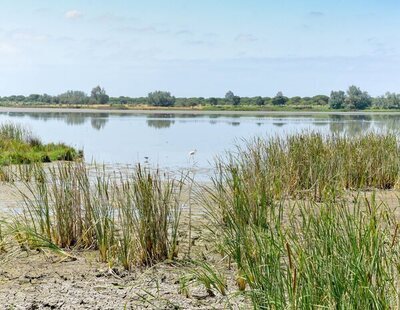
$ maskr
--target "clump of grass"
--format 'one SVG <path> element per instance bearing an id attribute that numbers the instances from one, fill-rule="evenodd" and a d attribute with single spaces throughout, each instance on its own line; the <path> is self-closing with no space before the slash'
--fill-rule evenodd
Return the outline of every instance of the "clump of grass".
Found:
<path id="1" fill-rule="evenodd" d="M 81 198 L 79 185 L 77 181 L 78 175 L 81 171 L 77 166 L 70 164 L 59 164 L 54 167 L 45 168 L 40 165 L 35 165 L 34 179 L 23 181 L 25 189 L 20 191 L 23 196 L 25 203 L 25 207 L 22 214 L 19 214 L 15 222 L 18 233 L 20 237 L 24 236 L 27 241 L 36 247 L 36 236 L 40 236 L 44 240 L 61 248 L 70 248 L 77 245 L 83 238 L 83 234 L 91 225 L 91 223 L 86 223 L 81 202 Z"/>
<path id="2" fill-rule="evenodd" d="M 0 138 L 3 139 L 21 141 L 27 141 L 32 135 L 31 131 L 25 127 L 19 124 L 9 123 L 5 123 L 0 125 Z"/>
<path id="3" fill-rule="evenodd" d="M 213 298 L 215 295 L 214 291 L 216 291 L 223 296 L 227 296 L 227 280 L 224 274 L 214 268 L 205 262 L 195 262 L 196 267 L 193 270 L 193 275 L 192 279 L 200 284 L 204 285 L 208 295 Z"/>
<path id="4" fill-rule="evenodd" d="M 150 265 L 168 259 L 172 259 L 176 257 L 178 253 L 178 228 L 180 219 L 181 209 L 179 199 L 183 184 L 181 180 L 178 181 L 171 179 L 167 176 L 162 177 L 160 170 L 152 171 L 139 165 L 131 176 L 122 179 L 117 195 L 118 217 L 119 223 L 121 227 L 121 234 L 119 242 L 118 253 L 121 262 L 126 269 L 130 269 L 134 265 Z"/>
<path id="5" fill-rule="evenodd" d="M 46 247 L 57 249 L 91 248 L 99 251 L 100 260 L 111 265 L 117 262 L 127 269 L 140 265 L 148 266 L 167 259 L 174 259 L 178 252 L 178 228 L 181 210 L 179 202 L 179 197 L 183 183 L 162 175 L 158 170 L 154 172 L 140 166 L 135 167 L 132 173 L 113 180 L 104 170 L 96 169 L 93 174 L 83 163 L 60 163 L 55 166 L 46 168 L 41 165 L 36 165 L 31 179 L 23 180 L 26 190 L 21 190 L 25 203 L 23 211 L 15 216 L 13 229 L 18 241 L 31 247 Z"/>
<path id="6" fill-rule="evenodd" d="M 48 144 L 44 144 L 26 128 L 17 124 L 8 123 L 0 125 L 0 165 L 24 164 L 28 164 L 36 162 L 49 162 L 61 160 L 72 161 L 81 157 L 82 157 L 82 153 L 77 151 L 74 149 L 61 143 L 56 144 L 52 143 Z"/>

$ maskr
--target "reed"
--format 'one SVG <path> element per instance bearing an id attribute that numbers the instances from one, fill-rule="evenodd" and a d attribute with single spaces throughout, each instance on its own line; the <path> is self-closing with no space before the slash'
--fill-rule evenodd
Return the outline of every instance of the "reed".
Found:
<path id="1" fill-rule="evenodd" d="M 158 262 L 177 257 L 178 251 L 178 233 L 181 211 L 179 199 L 182 189 L 183 184 L 182 180 L 178 180 L 170 179 L 167 175 L 162 176 L 160 170 L 152 171 L 139 165 L 131 176 L 122 179 L 117 196 L 117 202 L 119 224 L 121 228 L 121 235 L 119 241 L 118 254 L 123 265 L 126 269 L 130 269 L 135 265 L 152 265 Z"/>
<path id="2" fill-rule="evenodd" d="M 117 178 L 106 173 L 104 169 L 97 168 L 91 171 L 82 163 L 60 163 L 54 166 L 47 167 L 37 164 L 33 170 L 33 178 L 21 181 L 25 188 L 19 189 L 24 198 L 24 209 L 14 217 L 13 231 L 18 241 L 31 247 L 43 247 L 47 245 L 51 248 L 66 249 L 94 249 L 99 251 L 100 260 L 111 265 L 117 262 L 129 269 L 139 265 L 151 265 L 167 259 L 176 258 L 178 251 L 178 231 L 181 209 L 179 198 L 183 183 L 167 177 L 159 172 L 137 166 L 132 171 Z"/>
<path id="3" fill-rule="evenodd" d="M 321 200 L 336 197 L 348 190 L 388 189 L 396 187 L 399 179 L 400 163 L 400 148 L 396 135 L 389 133 L 370 133 L 351 137 L 344 135 L 325 135 L 314 132 L 306 132 L 285 137 L 273 137 L 269 139 L 259 138 L 246 142 L 244 147 L 238 147 L 235 153 L 231 153 L 225 158 L 218 160 L 219 170 L 223 169 L 232 170 L 234 166 L 238 173 L 242 175 L 263 175 L 268 182 L 272 195 L 276 198 L 284 198 L 289 196 L 295 198 L 312 198 L 316 200 Z"/>
<path id="4" fill-rule="evenodd" d="M 370 199 L 358 193 L 351 201 L 337 198 L 345 189 L 391 188 L 396 185 L 398 177 L 398 146 L 396 137 L 389 134 L 368 134 L 351 139 L 345 136 L 328 136 L 312 133 L 267 141 L 257 139 L 217 162 L 217 171 L 202 200 L 208 211 L 210 226 L 218 246 L 233 262 L 240 279 L 240 289 L 248 288 L 244 293 L 249 296 L 255 309 L 309 309 L 320 308 L 361 309 L 380 309 L 397 308 L 400 295 L 398 259 L 400 247 L 397 241 L 398 225 L 394 209 L 376 200 L 374 194 Z M 300 194 L 311 199 L 295 200 Z M 389 160 L 383 159 L 382 154 L 388 155 Z"/>

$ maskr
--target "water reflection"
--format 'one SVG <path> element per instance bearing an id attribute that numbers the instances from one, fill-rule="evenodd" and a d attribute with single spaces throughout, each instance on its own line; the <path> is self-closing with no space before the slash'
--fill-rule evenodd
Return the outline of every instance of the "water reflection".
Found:
<path id="1" fill-rule="evenodd" d="M 370 129 L 373 123 L 375 125 L 380 124 L 376 127 L 379 127 L 383 130 L 386 130 L 385 125 L 381 125 L 386 123 L 381 123 L 382 119 L 374 119 L 377 115 L 332 115 L 329 124 L 329 128 L 331 133 L 345 133 L 350 135 L 354 135 L 362 133 Z M 389 119 L 389 115 L 386 115 L 385 119 Z"/>
<path id="2" fill-rule="evenodd" d="M 83 125 L 89 120 L 93 129 L 100 130 L 104 128 L 108 120 L 110 113 L 82 113 L 76 112 L 72 113 L 62 112 L 1 112 L 0 115 L 6 115 L 12 119 L 19 119 L 27 117 L 33 120 L 37 120 L 45 122 L 52 121 L 64 121 L 67 125 L 76 126 Z"/>
<path id="3" fill-rule="evenodd" d="M 163 129 L 171 127 L 175 122 L 174 120 L 156 119 L 148 119 L 146 122 L 148 126 L 154 128 L 159 129 Z"/>
<path id="4" fill-rule="evenodd" d="M 339 133 L 358 134 L 370 129 L 388 130 L 392 131 L 400 129 L 400 114 L 327 114 L 305 115 L 292 115 L 294 114 L 282 115 L 275 114 L 267 115 L 245 115 L 235 114 L 231 115 L 215 114 L 172 114 L 168 113 L 162 114 L 139 114 L 98 112 L 94 113 L 75 112 L 71 113 L 65 112 L 0 112 L 1 116 L 7 117 L 12 120 L 24 119 L 25 118 L 44 122 L 53 121 L 62 121 L 71 126 L 79 126 L 89 123 L 93 129 L 100 131 L 105 129 L 110 118 L 126 118 L 131 120 L 145 118 L 148 127 L 161 130 L 169 128 L 175 125 L 177 120 L 181 124 L 188 124 L 208 122 L 208 124 L 213 125 L 224 123 L 236 127 L 245 122 L 252 122 L 258 126 L 269 123 L 276 127 L 293 126 L 296 124 L 311 124 L 316 127 L 327 128 L 332 133 Z"/>

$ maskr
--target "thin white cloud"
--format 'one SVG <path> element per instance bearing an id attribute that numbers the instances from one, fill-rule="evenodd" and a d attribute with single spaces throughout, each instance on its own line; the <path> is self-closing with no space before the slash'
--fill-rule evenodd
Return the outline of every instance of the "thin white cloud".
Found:
<path id="1" fill-rule="evenodd" d="M 238 42 L 247 43 L 254 42 L 258 40 L 258 38 L 251 34 L 240 34 L 235 37 L 235 41 Z"/>
<path id="2" fill-rule="evenodd" d="M 64 15 L 66 19 L 73 20 L 81 18 L 83 16 L 82 12 L 81 12 L 77 10 L 70 10 L 64 13 L 66 14 Z"/>
<path id="3" fill-rule="evenodd" d="M 116 29 L 118 32 L 129 33 L 149 34 L 166 34 L 170 32 L 169 30 L 159 29 L 156 27 L 152 25 L 147 25 L 149 26 L 137 27 L 133 27 L 129 26 L 125 27 L 121 27 Z"/>
<path id="4" fill-rule="evenodd" d="M 307 14 L 311 17 L 322 17 L 326 14 L 320 11 L 311 11 Z"/>

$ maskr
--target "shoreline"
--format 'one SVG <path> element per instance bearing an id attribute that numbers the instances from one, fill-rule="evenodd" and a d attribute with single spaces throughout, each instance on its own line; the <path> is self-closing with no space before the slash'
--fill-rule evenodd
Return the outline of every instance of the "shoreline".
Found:
<path id="1" fill-rule="evenodd" d="M 105 109 L 95 108 L 80 108 L 58 107 L 0 107 L 0 113 L 20 112 L 21 113 L 85 113 L 89 114 L 94 113 L 123 114 L 158 114 L 160 115 L 165 114 L 213 115 L 253 115 L 257 116 L 262 115 L 291 115 L 295 116 L 308 115 L 391 115 L 395 114 L 400 115 L 400 111 L 238 111 L 222 110 L 218 111 L 191 109 L 133 109 L 122 110 L 109 108 Z"/>

